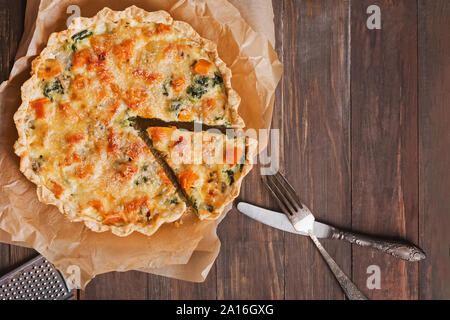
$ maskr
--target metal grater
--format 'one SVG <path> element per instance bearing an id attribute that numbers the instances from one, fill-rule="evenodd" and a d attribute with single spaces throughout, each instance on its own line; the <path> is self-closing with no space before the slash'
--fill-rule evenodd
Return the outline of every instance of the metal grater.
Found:
<path id="1" fill-rule="evenodd" d="M 48 261 L 42 256 L 37 257 L 0 278 L 0 300 L 65 300 L 72 299 L 74 295 L 72 290 L 68 285 L 58 270 Z"/>

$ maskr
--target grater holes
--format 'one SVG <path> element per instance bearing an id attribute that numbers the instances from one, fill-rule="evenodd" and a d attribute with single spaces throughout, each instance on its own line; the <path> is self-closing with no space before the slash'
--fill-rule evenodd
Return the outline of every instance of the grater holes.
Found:
<path id="1" fill-rule="evenodd" d="M 60 299 L 67 296 L 67 290 L 57 270 L 47 261 L 42 259 L 39 265 L 28 265 L 22 272 L 14 274 L 14 278 L 10 277 L 4 282 L 0 284 L 0 300 L 13 300 L 17 299 L 30 300 L 41 300 Z"/>

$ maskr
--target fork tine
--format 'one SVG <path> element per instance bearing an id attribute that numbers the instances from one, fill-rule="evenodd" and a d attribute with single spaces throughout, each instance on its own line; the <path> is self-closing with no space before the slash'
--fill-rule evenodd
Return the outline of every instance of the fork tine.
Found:
<path id="1" fill-rule="evenodd" d="M 285 177 L 284 175 L 279 172 L 275 173 L 275 178 L 279 183 L 284 190 L 287 195 L 288 198 L 296 208 L 297 210 L 303 208 L 303 206 L 298 198 L 297 194 L 295 190 Z"/>
<path id="2" fill-rule="evenodd" d="M 282 209 L 286 213 L 291 216 L 295 214 L 296 213 L 296 209 L 292 206 L 278 186 L 272 181 L 272 176 L 265 176 L 263 179 L 266 185 L 272 193 Z"/>
<path id="3" fill-rule="evenodd" d="M 269 180 L 270 180 L 272 184 L 276 186 L 276 187 L 283 196 L 285 198 L 285 202 L 286 202 L 292 207 L 295 212 L 298 211 L 299 207 L 296 201 L 292 199 L 291 195 L 287 191 L 282 181 L 278 180 L 280 179 L 275 176 L 277 175 L 272 175 L 274 176 L 270 176 Z"/>
<path id="4" fill-rule="evenodd" d="M 262 176 L 262 179 L 266 187 L 270 192 L 277 202 L 284 213 L 290 216 L 292 215 L 292 213 L 289 209 L 278 196 L 278 195 L 271 186 L 266 176 Z"/>

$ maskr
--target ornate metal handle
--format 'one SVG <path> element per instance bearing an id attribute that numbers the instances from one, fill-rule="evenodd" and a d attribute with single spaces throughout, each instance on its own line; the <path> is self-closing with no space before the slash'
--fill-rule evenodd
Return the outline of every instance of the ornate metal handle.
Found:
<path id="1" fill-rule="evenodd" d="M 327 252 L 318 240 L 312 231 L 310 231 L 309 235 L 318 249 L 324 259 L 335 276 L 341 287 L 345 293 L 349 300 L 368 300 L 366 296 L 361 292 L 359 290 L 356 286 L 340 268 L 331 256 Z"/>
<path id="2" fill-rule="evenodd" d="M 370 247 L 381 251 L 389 254 L 397 258 L 412 262 L 419 261 L 425 259 L 426 257 L 425 253 L 419 248 L 411 244 L 405 242 L 390 240 L 385 240 L 370 236 L 351 232 L 334 229 L 334 232 L 332 236 L 333 239 L 345 240 L 353 244 L 356 244 L 363 247 Z"/>

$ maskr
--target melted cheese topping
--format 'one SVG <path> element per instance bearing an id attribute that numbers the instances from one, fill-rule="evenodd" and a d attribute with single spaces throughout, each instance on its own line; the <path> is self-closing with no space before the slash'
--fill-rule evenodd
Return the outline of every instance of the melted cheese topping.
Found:
<path id="1" fill-rule="evenodd" d="M 95 101 L 99 105 L 111 98 L 126 104 L 131 114 L 147 118 L 158 118 L 166 121 L 201 122 L 206 124 L 231 126 L 231 114 L 227 106 L 227 95 L 220 72 L 200 45 L 186 38 L 172 27 L 164 24 L 130 22 L 123 20 L 117 23 L 107 23 L 92 30 L 87 30 L 71 38 L 57 55 L 66 68 L 67 82 L 69 89 L 64 92 L 72 100 L 76 100 L 88 105 Z M 48 74 L 49 78 L 55 75 L 56 70 Z"/>
<path id="2" fill-rule="evenodd" d="M 153 143 L 154 148 L 160 153 L 176 175 L 182 188 L 201 219 L 216 219 L 221 213 L 223 208 L 234 196 L 232 190 L 235 184 L 242 177 L 244 166 L 248 164 L 245 155 L 246 145 L 245 137 L 235 138 L 230 138 L 222 134 L 203 132 L 188 132 L 173 128 L 159 127 L 155 127 L 146 129 Z"/>

